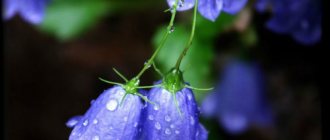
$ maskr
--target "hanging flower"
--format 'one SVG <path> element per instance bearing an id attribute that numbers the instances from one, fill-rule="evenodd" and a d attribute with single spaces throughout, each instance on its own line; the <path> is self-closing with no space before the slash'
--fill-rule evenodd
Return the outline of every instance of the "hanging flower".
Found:
<path id="1" fill-rule="evenodd" d="M 268 102 L 266 101 L 265 94 L 262 77 L 262 73 L 258 66 L 244 62 L 240 60 L 231 60 L 226 64 L 222 74 L 221 82 L 219 84 L 216 90 L 208 96 L 206 98 L 203 102 L 202 107 L 202 112 L 205 117 L 214 117 L 218 118 L 220 123 L 229 133 L 236 134 L 242 133 L 246 130 L 252 125 L 260 125 L 261 127 L 269 125 L 272 123 L 272 115 L 269 106 Z"/>
<path id="2" fill-rule="evenodd" d="M 194 97 L 193 93 L 189 88 L 184 88 L 176 93 L 172 93 L 165 89 L 161 87 L 157 87 L 150 90 L 148 94 L 148 98 L 156 104 L 148 104 L 144 110 L 142 119 L 144 123 L 142 131 L 142 139 L 147 140 L 166 140 L 173 139 L 206 140 L 208 135 L 207 131 L 199 122 L 199 112 L 197 108 L 197 104 Z"/>
<path id="3" fill-rule="evenodd" d="M 127 94 L 121 105 L 120 104 L 125 94 L 125 90 L 120 86 L 116 86 L 104 91 L 93 103 L 86 113 L 82 116 L 76 116 L 71 119 L 67 122 L 67 126 L 74 127 L 69 138 L 71 140 L 97 140 L 101 139 L 115 140 L 119 139 L 124 140 L 133 140 L 137 139 L 138 133 L 138 127 L 140 124 L 139 120 L 140 118 L 141 110 L 143 106 L 140 97 L 131 94 Z"/>
<path id="4" fill-rule="evenodd" d="M 235 14 L 241 10 L 245 5 L 247 1 L 248 0 L 199 0 L 198 5 L 198 10 L 201 15 L 209 20 L 214 21 L 216 20 L 219 15 L 220 15 L 221 11 L 225 11 L 227 13 L 231 14 Z M 177 10 L 180 11 L 188 10 L 194 7 L 195 0 L 179 0 L 178 6 Z M 174 3 L 175 5 L 176 0 L 167 0 L 168 3 L 170 7 L 173 7 Z"/>
<path id="5" fill-rule="evenodd" d="M 35 24 L 40 24 L 43 20 L 46 6 L 49 1 L 50 0 L 4 0 L 4 11 L 3 16 L 5 20 L 7 20 L 11 18 L 16 14 L 20 14 L 20 15 L 22 18 L 30 23 Z"/>
<path id="6" fill-rule="evenodd" d="M 258 0 L 256 4 L 256 9 L 260 12 L 264 12 L 270 7 L 272 10 L 273 15 L 270 20 L 266 23 L 266 27 L 274 32 L 281 34 L 290 34 L 297 41 L 303 44 L 307 45 L 311 45 L 316 43 L 320 41 L 322 32 L 321 25 L 321 20 L 322 16 L 321 11 L 321 0 Z"/>

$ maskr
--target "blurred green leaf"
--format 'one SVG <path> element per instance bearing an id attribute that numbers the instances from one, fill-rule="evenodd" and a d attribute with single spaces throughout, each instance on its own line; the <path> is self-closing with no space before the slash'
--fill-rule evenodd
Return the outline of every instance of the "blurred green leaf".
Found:
<path id="1" fill-rule="evenodd" d="M 191 47 L 187 54 L 184 58 L 181 65 L 181 70 L 183 70 L 184 77 L 185 81 L 190 83 L 193 86 L 203 88 L 207 88 L 212 85 L 211 74 L 211 67 L 212 61 L 214 56 L 211 44 L 203 43 L 195 38 Z M 174 67 L 177 60 L 185 45 L 188 40 L 190 34 L 190 30 L 185 28 L 183 26 L 177 25 L 174 32 L 170 34 L 164 46 L 157 56 L 156 61 L 160 68 L 163 73 L 167 72 Z M 155 49 L 157 47 L 166 29 L 165 25 L 164 27 L 159 28 L 154 36 L 153 41 L 153 45 Z M 200 94 L 195 94 L 198 102 L 204 95 Z M 196 93 L 206 93 L 209 91 L 193 91 Z"/>
<path id="2" fill-rule="evenodd" d="M 206 19 L 200 15 L 197 16 L 196 26 L 197 24 L 196 31 L 196 36 L 198 36 L 198 38 L 205 40 L 213 40 L 217 35 L 225 30 L 231 26 L 236 18 L 236 16 L 224 13 L 223 11 L 215 22 L 213 22 L 211 21 Z"/>
<path id="3" fill-rule="evenodd" d="M 41 29 L 45 31 L 53 34 L 61 40 L 65 40 L 73 38 L 82 33 L 92 26 L 94 24 L 103 16 L 108 12 L 108 4 L 104 1 L 97 0 L 93 1 L 93 0 L 77 2 L 59 0 L 53 3 L 48 7 L 44 21 L 41 26 Z"/>

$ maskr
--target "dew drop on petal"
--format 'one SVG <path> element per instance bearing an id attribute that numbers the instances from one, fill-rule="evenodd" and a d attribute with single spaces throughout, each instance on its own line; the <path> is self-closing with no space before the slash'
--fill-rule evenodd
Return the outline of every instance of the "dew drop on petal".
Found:
<path id="1" fill-rule="evenodd" d="M 158 105 L 154 105 L 154 110 L 157 110 L 155 111 L 159 110 L 159 106 Z"/>
<path id="2" fill-rule="evenodd" d="M 195 120 L 194 120 L 193 116 L 190 116 L 190 124 L 193 125 L 195 124 Z"/>
<path id="3" fill-rule="evenodd" d="M 187 95 L 189 102 L 192 98 L 191 94 L 187 94 Z"/>
<path id="4" fill-rule="evenodd" d="M 171 120 L 170 116 L 166 115 L 165 116 L 165 121 L 170 122 Z"/>
<path id="5" fill-rule="evenodd" d="M 112 99 L 113 100 L 111 100 L 106 104 L 106 108 L 111 111 L 117 110 L 116 109 L 118 105 L 118 102 L 117 101 Z"/>
<path id="6" fill-rule="evenodd" d="M 136 121 L 134 124 L 134 127 L 137 127 L 138 125 L 138 123 Z"/>
<path id="7" fill-rule="evenodd" d="M 150 120 L 154 120 L 154 116 L 153 115 L 149 115 L 148 118 Z"/>
<path id="8" fill-rule="evenodd" d="M 97 136 L 94 136 L 92 140 L 99 140 L 99 136 L 95 135 Z"/>
<path id="9" fill-rule="evenodd" d="M 161 128 L 161 126 L 159 122 L 156 122 L 155 124 L 155 128 L 158 130 L 162 129 Z"/>
<path id="10" fill-rule="evenodd" d="M 172 123 L 170 126 L 170 128 L 174 128 L 175 127 Z"/>
<path id="11" fill-rule="evenodd" d="M 176 131 L 175 129 L 175 133 L 178 134 L 181 132 L 177 130 Z"/>
<path id="12" fill-rule="evenodd" d="M 97 118 L 96 120 L 95 118 L 93 121 L 93 124 L 97 124 L 98 122 Z"/>
<path id="13" fill-rule="evenodd" d="M 199 131 L 197 131 L 196 134 L 197 137 L 199 135 Z"/>
<path id="14" fill-rule="evenodd" d="M 88 120 L 84 120 L 83 125 L 86 126 L 88 125 Z"/>
<path id="15" fill-rule="evenodd" d="M 168 128 L 165 129 L 165 134 L 170 135 L 171 133 L 170 129 Z"/>

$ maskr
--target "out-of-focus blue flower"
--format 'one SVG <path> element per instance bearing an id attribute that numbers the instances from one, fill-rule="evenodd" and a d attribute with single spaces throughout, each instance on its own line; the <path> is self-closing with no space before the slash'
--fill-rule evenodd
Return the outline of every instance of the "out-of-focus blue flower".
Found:
<path id="1" fill-rule="evenodd" d="M 43 20 L 46 6 L 49 1 L 50 0 L 4 0 L 4 7 L 3 16 L 5 20 L 7 20 L 13 17 L 16 13 L 20 14 L 23 19 L 33 24 L 40 24 Z"/>
<path id="2" fill-rule="evenodd" d="M 216 19 L 220 14 L 220 13 L 222 10 L 230 14 L 235 14 L 241 10 L 245 5 L 247 1 L 248 0 L 199 0 L 198 6 L 198 10 L 201 15 L 206 18 L 212 21 L 215 21 Z M 194 0 L 185 0 L 184 2 L 181 0 L 179 0 L 179 5 L 177 10 L 180 11 L 182 11 L 190 9 L 194 6 Z M 175 3 L 176 0 L 167 0 L 168 3 L 171 8 Z"/>
<path id="3" fill-rule="evenodd" d="M 265 96 L 265 89 L 264 91 L 262 72 L 256 64 L 252 64 L 248 63 L 238 60 L 230 60 L 225 66 L 222 75 L 221 80 L 218 86 L 213 93 L 206 97 L 202 104 L 202 114 L 207 117 L 215 117 L 219 119 L 220 123 L 224 128 L 227 131 L 232 134 L 238 134 L 243 132 L 248 129 L 250 125 L 255 125 L 266 126 L 272 124 L 273 118 L 270 108 Z"/>
<path id="4" fill-rule="evenodd" d="M 76 116 L 71 119 L 67 122 L 67 126 L 74 128 L 69 138 L 71 140 L 97 140 L 101 139 L 110 140 L 115 140 L 119 139 L 124 140 L 133 140 L 137 139 L 138 133 L 138 129 L 141 112 L 141 110 L 143 107 L 140 97 L 131 94 L 127 94 L 121 106 L 120 103 L 125 94 L 125 90 L 120 86 L 116 86 L 105 91 L 93 102 L 91 106 L 85 114 L 85 115 L 80 117 Z"/>
<path id="5" fill-rule="evenodd" d="M 142 131 L 142 139 L 147 140 L 173 140 L 177 139 L 198 140 L 206 140 L 208 135 L 207 131 L 199 122 L 199 113 L 195 99 L 192 91 L 188 88 L 184 88 L 176 93 L 172 93 L 161 87 L 157 87 L 150 90 L 148 94 L 148 98 L 156 104 L 148 104 L 144 110 L 142 120 L 144 123 Z M 176 105 L 174 97 L 177 101 L 178 107 Z M 180 114 L 178 108 L 181 112 L 181 117 Z"/>
<path id="6" fill-rule="evenodd" d="M 256 4 L 256 9 L 261 12 L 266 11 L 270 6 L 272 9 L 273 16 L 266 24 L 267 28 L 277 33 L 286 34 L 291 34 L 295 40 L 301 43 L 306 45 L 310 45 L 318 42 L 321 38 L 322 31 L 321 26 L 321 20 L 322 16 L 321 9 L 321 0 L 258 0 Z"/>

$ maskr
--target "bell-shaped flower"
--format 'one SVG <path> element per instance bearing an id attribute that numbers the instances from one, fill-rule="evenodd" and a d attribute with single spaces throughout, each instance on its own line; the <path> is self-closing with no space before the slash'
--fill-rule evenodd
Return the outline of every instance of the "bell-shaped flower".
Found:
<path id="1" fill-rule="evenodd" d="M 243 133 L 246 130 L 252 125 L 262 127 L 271 126 L 273 119 L 272 112 L 265 96 L 264 83 L 262 72 L 257 65 L 244 62 L 240 60 L 231 60 L 225 65 L 220 82 L 213 93 L 209 94 L 204 100 L 202 104 L 202 114 L 206 117 L 213 117 L 218 118 L 221 125 L 228 133 L 235 134 Z"/>
<path id="2" fill-rule="evenodd" d="M 143 104 L 139 96 L 131 94 L 126 94 L 124 89 L 120 86 L 116 86 L 104 91 L 92 104 L 86 113 L 82 116 L 76 116 L 71 119 L 67 122 L 67 126 L 74 127 L 69 138 L 71 140 L 103 140 L 101 139 L 110 140 L 133 140 L 137 139 L 138 135 L 138 131 L 139 121 Z M 123 101 L 124 95 L 125 99 Z"/>
<path id="3" fill-rule="evenodd" d="M 235 14 L 237 13 L 244 7 L 248 0 L 199 0 L 198 3 L 198 10 L 201 15 L 207 19 L 213 21 L 215 21 L 222 11 L 223 11 L 230 14 Z M 195 6 L 195 0 L 179 0 L 178 3 L 177 10 L 180 11 L 188 10 Z M 168 3 L 170 7 L 174 7 L 173 6 L 177 0 L 167 0 Z"/>
<path id="4" fill-rule="evenodd" d="M 321 5 L 321 0 L 258 0 L 256 4 L 256 9 L 260 12 L 264 12 L 270 7 L 271 7 L 273 15 L 266 24 L 267 28 L 274 32 L 281 34 L 287 34 L 291 35 L 294 39 L 302 44 L 307 45 L 311 45 L 316 43 L 320 41 L 322 32 L 321 23 L 322 16 Z"/>
<path id="5" fill-rule="evenodd" d="M 46 5 L 48 4 L 49 0 L 4 0 L 3 7 L 4 5 L 4 9 L 3 16 L 5 20 L 7 20 L 11 18 L 16 14 L 20 14 L 20 15 L 22 18 L 30 23 L 35 24 L 40 24 L 43 20 L 45 12 Z"/>
<path id="6" fill-rule="evenodd" d="M 155 103 L 153 104 L 149 104 L 144 108 L 142 120 L 144 122 L 142 132 L 142 139 L 147 140 L 172 140 L 177 139 L 202 140 L 206 140 L 208 135 L 207 131 L 199 122 L 199 113 L 198 106 L 194 97 L 192 90 L 188 88 L 184 88 L 174 93 L 167 90 L 162 87 L 155 87 L 150 90 L 148 94 L 148 99 Z"/>

